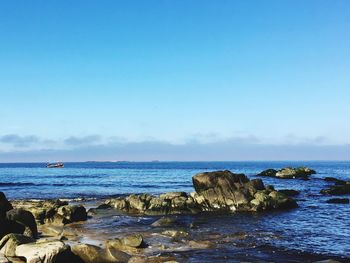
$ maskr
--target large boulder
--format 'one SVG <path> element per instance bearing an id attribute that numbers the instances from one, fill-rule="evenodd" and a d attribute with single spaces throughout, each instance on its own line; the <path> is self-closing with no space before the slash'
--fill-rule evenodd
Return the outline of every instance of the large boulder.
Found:
<path id="1" fill-rule="evenodd" d="M 15 221 L 29 228 L 27 231 L 28 235 L 32 237 L 37 238 L 38 234 L 37 225 L 34 217 L 32 213 L 23 209 L 12 209 L 6 213 L 6 216 L 7 220 Z"/>
<path id="2" fill-rule="evenodd" d="M 265 170 L 258 174 L 258 176 L 265 176 L 278 178 L 283 179 L 305 179 L 305 180 L 309 178 L 309 176 L 316 173 L 316 171 L 306 167 L 299 167 L 297 168 L 287 167 L 279 170 L 271 169 L 269 169 Z"/>
<path id="3" fill-rule="evenodd" d="M 42 242 L 30 243 L 24 244 L 17 246 L 15 253 L 17 257 L 21 257 L 25 258 L 27 263 L 60 263 L 71 262 L 73 263 L 78 262 L 82 262 L 81 260 L 72 254 L 69 246 L 60 241 L 40 241 Z"/>
<path id="4" fill-rule="evenodd" d="M 52 221 L 54 216 L 56 215 L 59 208 L 63 206 L 68 205 L 68 202 L 57 199 L 57 200 L 34 201 L 19 201 L 13 202 L 15 207 L 24 209 L 31 212 L 36 220 L 39 224 L 43 224 Z"/>
<path id="5" fill-rule="evenodd" d="M 35 239 L 31 238 L 32 237 L 25 236 L 21 234 L 16 234 L 10 233 L 12 234 L 8 234 L 1 239 L 0 244 L 0 252 L 4 254 L 5 256 L 10 257 L 15 257 L 16 255 L 16 250 L 17 246 L 24 244 L 29 243 L 35 242 Z"/>
<path id="6" fill-rule="evenodd" d="M 9 201 L 7 199 L 4 193 L 2 192 L 0 192 L 0 219 L 5 217 L 7 211 L 11 210 L 12 208 L 13 210 L 13 207 Z"/>
<path id="7" fill-rule="evenodd" d="M 262 181 L 258 179 L 259 183 L 253 183 L 243 174 L 235 174 L 227 170 L 223 171 L 207 172 L 195 175 L 192 179 L 196 192 L 192 197 L 206 210 L 223 210 L 234 211 L 242 209 L 243 210 L 247 210 L 247 206 L 255 193 L 259 190 L 254 187 L 254 185 L 259 185 L 259 188 L 264 189 Z"/>
<path id="8" fill-rule="evenodd" d="M 0 238 L 1 238 L 7 234 L 12 233 L 22 234 L 25 233 L 26 229 L 26 227 L 22 224 L 15 221 L 7 220 L 6 218 L 1 220 L 0 221 Z"/>

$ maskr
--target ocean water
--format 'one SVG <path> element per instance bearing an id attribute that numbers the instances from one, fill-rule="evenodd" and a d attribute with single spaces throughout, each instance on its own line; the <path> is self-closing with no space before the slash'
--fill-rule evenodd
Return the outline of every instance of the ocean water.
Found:
<path id="1" fill-rule="evenodd" d="M 207 233 L 217 233 L 228 237 L 243 231 L 249 237 L 240 243 L 224 242 L 220 245 L 220 249 L 204 255 L 204 251 L 178 253 L 191 262 L 203 262 L 203 256 L 210 262 L 243 260 L 262 261 L 272 258 L 279 262 L 288 257 L 288 262 L 308 262 L 309 254 L 330 257 L 334 256 L 342 258 L 342 262 L 350 262 L 350 204 L 329 204 L 325 201 L 330 198 L 319 193 L 321 189 L 329 187 L 333 184 L 326 182 L 322 179 L 329 176 L 350 181 L 350 162 L 147 162 L 108 162 L 104 163 L 96 162 L 86 162 L 84 163 L 65 163 L 65 169 L 47 169 L 44 163 L 34 163 L 0 164 L 0 191 L 4 192 L 9 199 L 85 198 L 97 199 L 133 193 L 151 193 L 158 194 L 163 192 L 176 191 L 193 192 L 192 176 L 198 172 L 227 169 L 239 173 L 244 173 L 250 178 L 256 178 L 256 174 L 265 169 L 272 168 L 276 169 L 288 166 L 306 166 L 316 170 L 317 174 L 311 176 L 311 180 L 284 180 L 272 178 L 262 178 L 265 185 L 272 184 L 277 189 L 294 189 L 302 192 L 296 199 L 300 208 L 286 211 L 269 212 L 257 214 L 208 215 L 204 216 L 183 216 L 182 220 L 189 220 L 194 221 L 201 226 L 201 234 Z M 121 221 L 120 217 L 119 220 L 106 223 L 106 227 L 117 226 Z M 145 225 L 154 219 L 145 217 Z M 131 228 L 139 227 L 136 224 L 129 224 Z M 102 229 L 103 225 L 99 224 L 97 228 Z"/>

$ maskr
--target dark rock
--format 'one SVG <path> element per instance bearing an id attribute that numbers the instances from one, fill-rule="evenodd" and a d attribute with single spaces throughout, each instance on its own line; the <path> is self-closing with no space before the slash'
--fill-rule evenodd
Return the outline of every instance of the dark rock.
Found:
<path id="1" fill-rule="evenodd" d="M 266 176 L 284 179 L 293 179 L 297 178 L 302 179 L 308 179 L 310 175 L 317 173 L 313 170 L 309 168 L 305 167 L 301 167 L 295 168 L 287 167 L 280 170 L 268 169 L 258 174 L 258 176 Z"/>
<path id="2" fill-rule="evenodd" d="M 7 212 L 6 214 L 6 218 L 11 221 L 15 221 L 29 228 L 31 233 L 32 237 L 37 238 L 38 234 L 37 225 L 34 217 L 32 213 L 23 209 L 19 208 L 20 209 L 13 209 Z M 29 234 L 28 230 L 27 229 L 27 234 Z"/>
<path id="3" fill-rule="evenodd" d="M 330 199 L 326 201 L 327 203 L 342 204 L 349 204 L 350 202 L 349 198 L 334 198 Z"/>
<path id="4" fill-rule="evenodd" d="M 296 190 L 290 189 L 281 189 L 283 190 L 278 190 L 278 192 L 282 193 L 288 196 L 296 196 L 300 194 L 300 192 Z"/>
<path id="5" fill-rule="evenodd" d="M 262 176 L 275 177 L 277 172 L 277 170 L 273 169 L 268 169 L 266 170 L 265 170 L 258 174 L 258 176 Z"/>
<path id="6" fill-rule="evenodd" d="M 342 185 L 336 185 L 331 187 L 327 189 L 324 189 L 320 191 L 321 194 L 336 195 L 343 195 L 350 194 L 350 182 L 346 182 L 346 184 Z"/>
<path id="7" fill-rule="evenodd" d="M 4 218 L 6 214 L 6 212 L 12 209 L 13 209 L 13 207 L 9 201 L 7 199 L 4 193 L 2 192 L 0 192 L 0 218 Z"/>
<path id="8" fill-rule="evenodd" d="M 270 191 L 275 191 L 275 189 L 273 185 L 267 185 L 265 188 L 266 190 L 272 192 Z"/>
<path id="9" fill-rule="evenodd" d="M 11 221 L 6 219 L 2 219 L 0 222 L 0 238 L 10 233 L 23 234 L 25 231 L 25 226 L 22 224 L 15 221 Z"/>
<path id="10" fill-rule="evenodd" d="M 95 209 L 110 209 L 113 207 L 110 205 L 106 204 L 102 204 L 100 205 Z"/>
<path id="11" fill-rule="evenodd" d="M 332 177 L 325 177 L 324 180 L 328 182 L 333 182 L 337 185 L 345 185 L 346 183 L 346 181 L 342 180 Z"/>
<path id="12" fill-rule="evenodd" d="M 66 205 L 58 208 L 57 214 L 60 215 L 66 219 L 65 223 L 70 223 L 74 222 L 83 221 L 87 220 L 87 213 L 85 207 L 84 207 L 80 205 Z"/>

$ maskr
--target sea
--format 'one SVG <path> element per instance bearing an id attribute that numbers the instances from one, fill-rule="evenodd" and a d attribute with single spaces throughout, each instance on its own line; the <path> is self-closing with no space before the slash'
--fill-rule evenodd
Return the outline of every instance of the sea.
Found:
<path id="1" fill-rule="evenodd" d="M 0 163 L 0 191 L 4 192 L 9 200 L 28 199 L 45 199 L 60 198 L 72 200 L 102 200 L 106 198 L 121 196 L 133 193 L 144 193 L 157 194 L 173 191 L 193 192 L 192 176 L 200 172 L 219 170 L 229 170 L 236 173 L 245 173 L 250 179 L 257 178 L 258 173 L 269 168 L 279 169 L 285 167 L 293 167 L 306 166 L 317 171 L 317 174 L 311 176 L 308 181 L 296 179 L 288 180 L 263 177 L 264 185 L 272 185 L 277 189 L 294 189 L 300 191 L 300 195 L 296 196 L 299 207 L 291 210 L 259 213 L 237 213 L 226 215 L 215 214 L 184 216 L 180 220 L 194 222 L 201 227 L 200 233 L 208 239 L 216 234 L 220 237 L 217 241 L 217 246 L 212 250 L 179 251 L 177 255 L 186 262 L 312 262 L 317 259 L 334 258 L 343 262 L 350 262 L 350 204 L 330 204 L 325 201 L 333 197 L 320 194 L 320 190 L 331 186 L 333 183 L 324 181 L 324 177 L 333 177 L 344 180 L 350 180 L 350 161 L 310 161 L 204 162 L 71 162 L 65 163 L 65 168 L 55 169 L 46 168 L 46 163 Z M 118 227 L 125 226 L 131 228 L 152 223 L 153 217 L 133 218 L 118 217 L 109 222 L 108 226 Z M 245 236 L 241 238 L 231 239 L 235 236 Z M 341 198 L 350 198 L 346 195 Z"/>

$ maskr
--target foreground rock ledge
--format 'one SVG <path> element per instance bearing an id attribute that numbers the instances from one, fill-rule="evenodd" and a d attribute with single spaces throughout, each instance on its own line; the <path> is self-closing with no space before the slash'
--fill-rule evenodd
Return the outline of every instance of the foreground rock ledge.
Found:
<path id="1" fill-rule="evenodd" d="M 285 209 L 297 207 L 297 203 L 293 199 L 282 193 L 274 190 L 271 186 L 265 187 L 261 179 L 257 179 L 249 180 L 245 174 L 236 174 L 226 170 L 224 171 L 206 172 L 195 175 L 192 179 L 195 192 L 189 194 L 182 192 L 175 192 L 167 193 L 156 196 L 147 194 L 133 195 L 106 200 L 105 204 L 102 205 L 101 208 L 111 207 L 127 213 L 154 215 L 179 214 L 191 214 L 209 211 L 220 211 L 224 212 L 245 211 L 263 211 L 277 209 Z"/>

